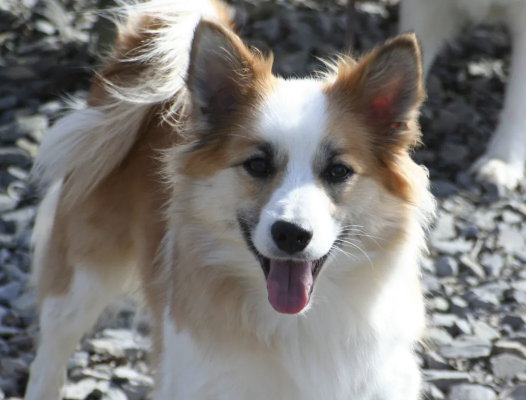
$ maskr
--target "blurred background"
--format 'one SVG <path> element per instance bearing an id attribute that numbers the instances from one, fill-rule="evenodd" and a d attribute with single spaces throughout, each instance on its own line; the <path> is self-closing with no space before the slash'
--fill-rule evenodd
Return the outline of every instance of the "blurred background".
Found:
<path id="1" fill-rule="evenodd" d="M 430 325 L 426 347 L 418 347 L 421 364 L 425 370 L 427 398 L 457 400 L 526 399 L 526 196 L 521 189 L 503 195 L 492 185 L 474 182 L 467 169 L 483 151 L 497 122 L 509 69 L 510 39 L 504 26 L 469 26 L 440 52 L 427 81 L 428 98 L 422 110 L 421 121 L 425 145 L 414 154 L 415 161 L 428 166 L 440 207 L 439 219 L 430 237 L 431 254 L 423 264 L 425 293 L 428 299 Z M 60 114 L 67 96 L 85 97 L 94 70 L 100 62 L 99 52 L 112 41 L 111 25 L 97 17 L 96 10 L 112 5 L 109 0 L 0 0 L 0 398 L 22 398 L 29 366 L 34 354 L 35 322 L 34 295 L 27 286 L 30 266 L 30 237 L 39 195 L 27 180 L 33 157 L 45 132 Z M 230 0 L 240 34 L 249 43 L 264 51 L 273 50 L 275 57 L 274 73 L 287 77 L 308 75 L 321 67 L 320 60 L 346 50 L 347 4 L 346 0 Z M 69 365 L 66 399 L 75 400 L 93 399 L 132 400 L 147 399 L 152 382 L 147 364 L 148 330 L 145 324 L 138 333 L 131 330 L 134 307 L 127 306 L 103 320 L 79 346 Z M 360 54 L 397 32 L 398 0 L 356 1 L 353 52 Z"/>

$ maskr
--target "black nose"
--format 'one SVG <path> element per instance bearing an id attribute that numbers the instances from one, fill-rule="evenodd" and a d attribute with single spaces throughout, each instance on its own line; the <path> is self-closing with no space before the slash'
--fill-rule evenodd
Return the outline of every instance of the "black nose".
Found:
<path id="1" fill-rule="evenodd" d="M 292 223 L 284 221 L 277 221 L 272 225 L 271 232 L 272 238 L 279 249 L 290 254 L 296 253 L 305 249 L 311 240 L 312 238 L 312 232 Z"/>

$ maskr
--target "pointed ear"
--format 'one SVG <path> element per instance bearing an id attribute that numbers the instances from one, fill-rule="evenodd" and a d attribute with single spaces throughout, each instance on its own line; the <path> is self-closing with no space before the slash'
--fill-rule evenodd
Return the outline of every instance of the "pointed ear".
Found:
<path id="1" fill-rule="evenodd" d="M 338 75 L 333 87 L 339 92 L 346 92 L 349 99 L 359 106 L 359 110 L 365 117 L 367 122 L 378 132 L 387 132 L 406 128 L 407 124 L 416 118 L 416 112 L 421 104 L 425 97 L 422 79 L 422 71 L 420 47 L 414 34 L 404 34 L 397 37 L 376 48 L 354 66 L 343 63 L 339 64 Z"/>
<path id="2" fill-rule="evenodd" d="M 238 106 L 246 102 L 252 91 L 254 83 L 259 73 L 270 72 L 267 60 L 253 53 L 242 43 L 241 39 L 228 29 L 217 23 L 206 20 L 202 20 L 196 28 L 190 56 L 190 64 L 187 79 L 187 85 L 191 95 L 194 113 L 197 113 L 197 118 L 213 125 L 220 123 L 225 117 L 229 117 Z"/>

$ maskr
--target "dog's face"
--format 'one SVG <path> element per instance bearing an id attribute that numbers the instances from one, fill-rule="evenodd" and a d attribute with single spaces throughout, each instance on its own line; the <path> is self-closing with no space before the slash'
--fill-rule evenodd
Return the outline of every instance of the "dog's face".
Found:
<path id="1" fill-rule="evenodd" d="M 191 135 L 197 135 L 197 141 L 179 150 L 177 156 L 189 203 L 187 212 L 196 216 L 206 226 L 226 226 L 220 239 L 236 250 L 241 247 L 256 259 L 266 280 L 270 305 L 280 313 L 297 314 L 306 308 L 318 276 L 331 256 L 344 253 L 348 260 L 371 256 L 360 239 L 371 238 L 375 242 L 392 239 L 405 221 L 404 205 L 412 200 L 412 184 L 408 176 L 414 167 L 406 152 L 419 138 L 414 115 L 423 97 L 418 47 L 413 36 L 403 36 L 380 47 L 356 64 L 350 60 L 341 60 L 335 75 L 326 79 L 286 80 L 273 77 L 270 72 L 271 62 L 252 53 L 229 31 L 212 23 L 202 22 L 197 29 L 192 50 L 188 84 L 192 98 Z M 334 263 L 331 268 L 351 268 L 351 263 Z"/>

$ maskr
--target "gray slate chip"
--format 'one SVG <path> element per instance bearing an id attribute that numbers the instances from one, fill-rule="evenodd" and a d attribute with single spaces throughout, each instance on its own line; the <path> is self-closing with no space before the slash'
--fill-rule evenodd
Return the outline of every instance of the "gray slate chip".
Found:
<path id="1" fill-rule="evenodd" d="M 452 387 L 449 394 L 449 400 L 497 400 L 497 395 L 494 390 L 488 387 L 480 385 L 474 384 L 460 384 Z"/>

